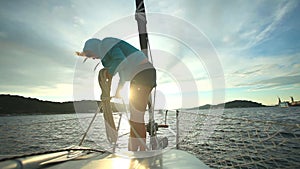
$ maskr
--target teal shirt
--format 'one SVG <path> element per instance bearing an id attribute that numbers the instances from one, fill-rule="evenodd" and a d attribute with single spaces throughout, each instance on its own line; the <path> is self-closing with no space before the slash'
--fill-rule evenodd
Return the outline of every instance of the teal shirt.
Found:
<path id="1" fill-rule="evenodd" d="M 126 42 L 122 40 L 115 38 L 110 37 L 102 40 L 102 41 L 98 39 L 91 39 L 87 41 L 85 45 L 84 50 L 89 50 L 93 52 L 97 55 L 98 55 L 101 60 L 102 64 L 105 68 L 108 68 L 108 70 L 111 75 L 116 75 L 114 74 L 119 73 L 120 79 L 120 83 L 124 84 L 126 80 L 127 81 L 130 81 L 133 77 L 135 75 L 135 71 L 138 69 L 140 64 L 146 57 L 143 52 Z"/>

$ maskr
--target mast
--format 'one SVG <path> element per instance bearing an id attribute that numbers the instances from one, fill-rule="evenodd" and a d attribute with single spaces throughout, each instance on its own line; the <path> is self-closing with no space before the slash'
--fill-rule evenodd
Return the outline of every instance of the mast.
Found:
<path id="1" fill-rule="evenodd" d="M 149 58 L 148 53 L 148 46 L 149 44 L 147 30 L 147 26 L 146 28 L 147 22 L 145 10 L 144 0 L 136 0 L 136 11 L 135 18 L 137 22 L 138 26 L 139 37 L 140 45 L 141 49 L 147 58 Z M 147 125 L 147 132 L 149 133 L 150 137 L 150 141 L 151 149 L 153 150 L 157 149 L 156 134 L 158 127 L 156 127 L 157 125 L 157 123 L 155 123 L 154 116 L 154 104 L 153 106 L 154 100 L 152 103 L 152 96 L 150 93 L 149 101 L 148 101 L 149 121 Z M 154 93 L 156 92 L 154 87 Z M 153 98 L 155 99 L 155 93 Z"/>
<path id="2" fill-rule="evenodd" d="M 147 30 L 146 26 L 147 22 L 145 11 L 144 1 L 142 0 L 136 0 L 136 11 L 135 18 L 137 21 L 138 26 L 139 36 L 140 45 L 141 49 L 148 58 L 148 37 Z"/>

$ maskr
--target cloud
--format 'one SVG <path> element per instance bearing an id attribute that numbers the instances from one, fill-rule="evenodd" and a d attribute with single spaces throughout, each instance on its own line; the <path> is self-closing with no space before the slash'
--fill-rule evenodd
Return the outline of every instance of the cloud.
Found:
<path id="1" fill-rule="evenodd" d="M 74 27 L 78 27 L 84 25 L 85 23 L 84 19 L 83 19 L 78 16 L 74 16 L 73 19 L 73 23 Z"/>
<path id="2" fill-rule="evenodd" d="M 248 57 L 238 57 L 240 58 L 232 57 L 228 57 L 227 64 L 225 71 L 225 75 L 228 88 L 247 88 L 250 90 L 266 89 L 277 88 L 285 88 L 289 85 L 295 85 L 299 84 L 299 67 L 300 61 L 297 59 L 300 55 L 300 53 L 293 55 L 267 56 L 262 56 L 254 58 Z M 234 63 L 235 67 L 230 67 L 230 63 Z"/>
<path id="3" fill-rule="evenodd" d="M 76 66 L 76 59 L 73 55 L 74 51 L 81 50 L 85 40 L 93 35 L 99 30 L 125 16 L 134 14 L 135 8 L 134 1 L 98 1 L 90 0 L 40 1 L 31 0 L 27 1 L 0 1 L 0 9 L 0 72 L 0 91 L 14 92 L 19 91 L 37 92 L 54 91 L 59 88 L 69 87 L 72 83 L 74 71 L 78 71 L 76 75 L 80 82 L 90 78 L 87 72 L 91 71 L 97 62 L 90 61 L 80 66 L 81 58 Z M 291 85 L 296 86 L 298 82 L 291 80 L 298 77 L 300 67 L 298 43 L 297 37 L 299 28 L 295 28 L 294 20 L 287 20 L 299 6 L 299 1 L 290 0 L 286 1 L 229 1 L 225 3 L 221 1 L 192 1 L 180 0 L 176 2 L 166 0 L 162 1 L 146 1 L 146 12 L 160 12 L 178 17 L 190 23 L 205 34 L 217 49 L 224 71 L 228 87 L 237 88 L 262 89 L 282 86 L 281 89 Z M 209 70 L 217 69 L 208 58 L 212 56 L 205 51 L 207 45 L 198 42 L 200 37 L 190 32 L 190 27 L 177 29 L 175 23 L 172 32 L 180 34 L 179 38 L 189 37 L 190 46 L 185 46 L 184 42 L 170 38 L 168 42 L 161 38 L 157 40 L 150 35 L 151 47 L 155 49 L 164 49 L 178 58 L 171 60 L 164 60 L 155 57 L 155 62 L 164 62 L 166 69 L 176 73 L 176 80 L 184 82 L 193 81 L 204 90 L 210 90 L 209 81 Z M 197 45 L 203 48 L 199 61 L 189 50 L 192 45 Z M 149 19 L 148 26 L 150 32 L 153 27 L 164 29 L 168 28 L 165 22 L 157 23 Z M 186 66 L 188 70 L 186 76 L 180 72 L 179 66 Z M 166 84 L 173 79 L 163 77 L 159 77 L 161 82 Z M 269 43 L 268 47 L 263 45 Z M 291 50 L 290 54 L 285 52 Z M 133 19 L 134 26 L 137 26 Z M 292 34 L 291 30 L 297 33 Z M 285 30 L 285 34 L 280 34 Z M 135 42 L 139 42 L 136 37 Z M 277 42 L 276 48 L 273 46 Z M 278 50 L 283 51 L 278 54 Z M 259 53 L 254 51 L 264 51 Z"/>
<path id="4" fill-rule="evenodd" d="M 270 39 L 275 40 L 273 39 L 274 32 L 281 28 L 282 24 L 291 12 L 293 12 L 299 3 L 298 1 L 242 1 L 231 1 L 224 3 L 221 1 L 211 1 L 208 3 L 205 1 L 191 1 L 187 2 L 182 0 L 175 3 L 174 4 L 168 1 L 164 1 L 159 8 L 160 10 L 153 9 L 153 11 L 162 12 L 180 17 L 195 25 L 206 34 L 220 52 L 224 53 L 235 52 L 248 52 L 248 50 L 252 50 Z M 179 8 L 184 11 L 179 14 L 171 12 Z M 173 4 L 168 6 L 165 4 Z M 154 4 L 149 7 L 155 6 Z"/>
<path id="5" fill-rule="evenodd" d="M 7 33 L 1 31 L 0 34 L 0 38 L 6 38 L 7 37 Z"/>
<path id="6" fill-rule="evenodd" d="M 77 59 L 74 55 L 74 51 L 81 50 L 85 40 L 93 35 L 97 30 L 116 19 L 123 17 L 131 9 L 130 15 L 134 13 L 134 2 L 130 3 L 124 1 L 116 3 L 116 1 L 101 1 L 103 2 L 89 0 L 65 1 L 38 1 L 30 0 L 25 2 L 21 1 L 0 1 L 0 15 L 0 69 L 1 73 L 0 78 L 0 88 L 2 92 L 11 93 L 31 93 L 35 95 L 40 92 L 51 91 L 60 91 L 58 87 L 69 86 L 73 83 L 73 78 L 76 60 Z M 88 70 L 92 72 L 96 63 L 86 63 L 85 66 L 91 66 L 88 68 L 80 70 L 80 75 L 84 78 Z M 105 8 L 106 5 L 114 8 Z M 129 6 L 129 8 L 124 8 L 124 6 Z M 50 98 L 51 92 L 48 92 Z"/>
<path id="7" fill-rule="evenodd" d="M 246 43 L 243 49 L 248 49 L 260 44 L 269 39 L 272 32 L 277 29 L 279 25 L 287 14 L 292 11 L 295 7 L 295 1 L 282 1 L 284 2 L 278 4 L 275 9 L 270 12 L 271 15 L 267 16 L 262 16 L 266 18 L 264 20 L 258 21 L 256 25 L 254 24 L 256 30 L 250 30 L 250 32 L 245 32 L 244 31 L 244 30 L 248 30 L 249 26 L 251 27 L 249 23 L 244 23 L 245 25 L 241 27 L 240 31 L 244 32 L 242 36 L 240 36 L 244 39 L 249 39 L 248 43 Z M 259 18 L 259 16 L 254 16 L 252 22 L 251 20 L 251 24 L 255 23 L 253 20 Z M 262 7 L 266 7 L 264 4 Z"/>
<path id="8" fill-rule="evenodd" d="M 300 87 L 300 75 L 297 75 L 293 76 L 284 76 L 267 79 L 255 82 L 251 84 L 247 84 L 247 86 L 252 86 L 254 87 L 249 89 L 252 91 L 265 90 L 271 90 L 275 89 L 280 90 L 284 90 L 297 87 L 296 88 Z"/>

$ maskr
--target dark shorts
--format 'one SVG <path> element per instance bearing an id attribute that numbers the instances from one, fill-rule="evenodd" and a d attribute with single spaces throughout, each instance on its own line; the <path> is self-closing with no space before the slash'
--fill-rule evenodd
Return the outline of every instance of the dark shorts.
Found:
<path id="1" fill-rule="evenodd" d="M 139 85 L 141 85 L 146 86 L 151 88 L 156 87 L 157 83 L 156 85 L 156 69 L 154 68 L 149 68 L 151 69 L 147 69 L 143 70 L 135 75 L 133 79 L 132 79 L 130 84 Z"/>

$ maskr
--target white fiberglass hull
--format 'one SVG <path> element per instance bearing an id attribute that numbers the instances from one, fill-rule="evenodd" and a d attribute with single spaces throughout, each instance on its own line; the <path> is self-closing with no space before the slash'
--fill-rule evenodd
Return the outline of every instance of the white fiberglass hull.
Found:
<path id="1" fill-rule="evenodd" d="M 52 153 L 48 154 L 22 158 L 0 162 L 0 168 L 6 169 L 29 168 L 36 168 L 59 169 L 67 169 L 69 168 L 76 169 L 137 169 L 152 168 L 175 169 L 208 169 L 210 168 L 194 156 L 186 152 L 180 150 L 172 149 L 164 152 L 165 153 L 151 152 L 145 152 L 131 153 L 128 157 L 124 157 L 112 154 L 92 153 L 82 153 L 82 155 L 77 154 L 73 152 L 72 155 L 63 152 L 57 153 Z M 135 155 L 141 156 L 141 153 L 145 153 L 145 155 L 149 157 L 141 158 L 135 158 Z"/>

